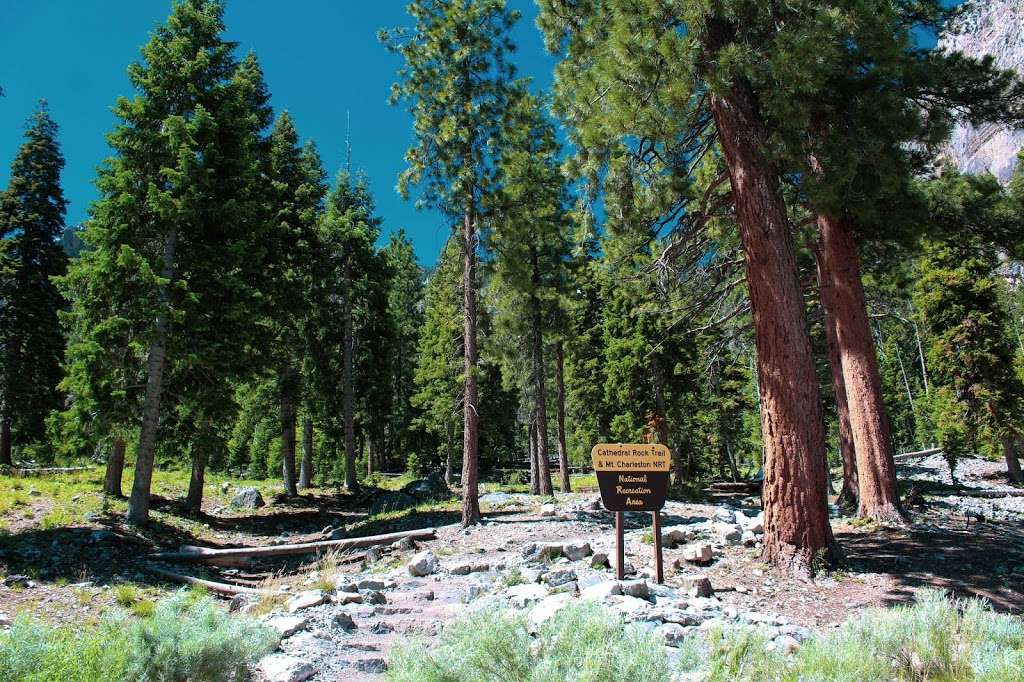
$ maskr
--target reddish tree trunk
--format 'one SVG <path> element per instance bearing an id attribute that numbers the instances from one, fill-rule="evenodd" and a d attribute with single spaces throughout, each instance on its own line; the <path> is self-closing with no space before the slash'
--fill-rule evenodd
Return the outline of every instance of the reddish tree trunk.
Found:
<path id="1" fill-rule="evenodd" d="M 1005 435 L 1001 440 L 1008 473 L 1009 480 L 1014 483 L 1019 484 L 1024 483 L 1024 478 L 1015 448 L 1014 438 Z"/>
<path id="2" fill-rule="evenodd" d="M 477 407 L 478 400 L 477 371 L 478 362 L 476 297 L 475 284 L 476 248 L 473 201 L 472 195 L 464 215 L 463 237 L 464 241 L 463 305 L 464 309 L 464 401 L 463 462 L 462 483 L 463 487 L 462 518 L 463 527 L 478 524 L 481 516 L 478 495 L 478 440 L 479 418 Z"/>
<path id="3" fill-rule="evenodd" d="M 123 438 L 116 438 L 113 443 L 107 460 L 106 467 L 104 485 L 104 494 L 111 496 L 122 497 L 122 484 L 123 472 L 125 461 L 125 442 Z"/>
<path id="4" fill-rule="evenodd" d="M 548 444 L 546 380 L 546 370 L 543 343 L 543 318 L 540 301 L 534 293 L 530 298 L 532 335 L 531 344 L 533 390 L 536 409 L 535 427 L 536 431 L 536 452 L 539 495 L 553 496 L 548 450 Z M 532 249 L 532 279 L 535 289 L 540 286 L 540 275 L 538 259 L 536 251 Z"/>
<path id="5" fill-rule="evenodd" d="M 557 440 L 561 489 L 563 493 L 571 492 L 570 474 L 566 444 L 565 419 L 564 355 L 564 349 L 562 341 L 558 341 L 555 346 L 556 360 L 555 368 L 556 376 L 556 418 Z"/>
<path id="6" fill-rule="evenodd" d="M 902 524 L 906 519 L 898 495 L 890 427 L 884 406 L 877 360 L 866 311 L 866 304 L 860 273 L 858 252 L 852 226 L 847 222 L 828 215 L 820 215 L 817 219 L 822 238 L 820 250 L 824 272 L 829 280 L 836 336 L 846 391 L 852 437 L 857 460 L 858 482 L 858 515 L 889 523 Z"/>
<path id="7" fill-rule="evenodd" d="M 839 449 L 843 466 L 843 480 L 842 487 L 836 502 L 841 508 L 852 511 L 858 509 L 858 481 L 856 456 L 850 422 L 848 402 L 842 366 L 840 350 L 836 333 L 833 295 L 830 278 L 825 273 L 822 260 L 820 245 L 815 250 L 821 302 L 824 314 L 824 325 L 829 355 L 830 372 L 836 401 L 839 442 Z"/>
<path id="8" fill-rule="evenodd" d="M 792 240 L 778 183 L 778 174 L 761 152 L 766 135 L 757 113 L 756 97 L 749 83 L 738 77 L 725 92 L 711 96 L 712 111 L 729 172 L 746 266 L 746 274 L 756 338 L 765 460 L 763 492 L 765 527 L 762 559 L 771 564 L 782 566 L 798 574 L 813 573 L 819 560 L 831 561 L 835 550 L 828 514 L 825 485 L 823 428 L 820 397 Z M 720 48 L 729 42 L 729 25 L 711 25 L 708 38 Z"/>

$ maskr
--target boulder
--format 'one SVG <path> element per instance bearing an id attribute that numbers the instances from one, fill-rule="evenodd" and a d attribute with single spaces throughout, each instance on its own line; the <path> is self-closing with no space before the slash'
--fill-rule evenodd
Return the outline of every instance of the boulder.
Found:
<path id="1" fill-rule="evenodd" d="M 598 569 L 599 568 L 609 568 L 610 566 L 609 559 L 607 553 L 600 552 L 592 555 L 590 564 L 592 568 Z"/>
<path id="2" fill-rule="evenodd" d="M 557 507 L 553 504 L 542 504 L 540 510 L 540 515 L 543 517 L 554 517 L 557 512 Z"/>
<path id="3" fill-rule="evenodd" d="M 408 572 L 415 577 L 422 577 L 435 573 L 438 565 L 437 559 L 432 551 L 427 550 L 417 554 L 412 557 L 407 566 Z"/>
<path id="4" fill-rule="evenodd" d="M 434 477 L 428 477 L 411 481 L 402 488 L 402 492 L 413 497 L 423 500 L 445 498 L 449 497 L 451 492 L 442 479 Z"/>
<path id="5" fill-rule="evenodd" d="M 720 521 L 728 524 L 732 524 L 736 522 L 736 515 L 734 511 L 726 507 L 718 507 L 714 514 L 715 518 Z"/>
<path id="6" fill-rule="evenodd" d="M 548 597 L 548 590 L 539 584 L 520 584 L 508 588 L 505 593 L 512 607 L 518 609 L 522 609 L 531 604 L 536 603 Z"/>
<path id="7" fill-rule="evenodd" d="M 239 488 L 229 503 L 230 507 L 241 509 L 248 509 L 253 510 L 265 506 L 265 502 L 258 489 L 251 487 Z"/>
<path id="8" fill-rule="evenodd" d="M 26 575 L 14 574 L 15 575 L 10 575 L 3 579 L 3 583 L 6 587 L 24 589 L 30 588 L 35 586 L 35 582 Z"/>
<path id="9" fill-rule="evenodd" d="M 544 623 L 552 617 L 562 608 L 569 604 L 573 600 L 572 596 L 566 593 L 562 593 L 545 598 L 534 606 L 531 610 L 528 616 L 528 624 L 530 632 L 536 632 L 540 627 Z"/>
<path id="10" fill-rule="evenodd" d="M 390 549 L 402 551 L 415 550 L 417 546 L 415 540 L 410 537 L 406 537 L 391 543 Z"/>
<path id="11" fill-rule="evenodd" d="M 681 544 L 685 543 L 695 534 L 691 528 L 684 526 L 675 526 L 669 528 L 663 529 L 662 536 L 662 541 L 663 547 L 670 549 L 674 548 Z"/>
<path id="12" fill-rule="evenodd" d="M 277 615 L 268 618 L 263 622 L 266 626 L 277 631 L 282 638 L 286 638 L 306 628 L 308 624 L 307 618 L 296 616 Z"/>
<path id="13" fill-rule="evenodd" d="M 11 618 L 6 614 L 0 612 L 0 628 L 5 628 L 9 627 L 12 623 Z"/>
<path id="14" fill-rule="evenodd" d="M 785 654 L 793 654 L 801 647 L 801 643 L 791 635 L 783 634 L 775 638 L 773 642 L 777 650 Z"/>
<path id="15" fill-rule="evenodd" d="M 646 600 L 626 595 L 608 597 L 607 602 L 608 606 L 628 620 L 643 620 L 651 609 L 651 604 Z"/>
<path id="16" fill-rule="evenodd" d="M 492 492 L 480 496 L 479 501 L 482 504 L 500 505 L 507 504 L 515 499 L 509 494 L 501 492 Z"/>
<path id="17" fill-rule="evenodd" d="M 334 614 L 331 621 L 333 626 L 337 629 L 347 632 L 353 631 L 358 628 L 351 615 L 342 611 Z"/>
<path id="18" fill-rule="evenodd" d="M 581 591 L 581 599 L 592 600 L 603 600 L 610 596 L 622 594 L 622 584 L 617 581 L 605 581 L 585 588 Z"/>
<path id="19" fill-rule="evenodd" d="M 363 603 L 364 597 L 360 593 L 344 592 L 337 592 L 332 598 L 332 602 L 339 605 L 343 605 L 353 603 Z"/>
<path id="20" fill-rule="evenodd" d="M 371 505 L 368 514 L 372 516 L 383 513 L 402 510 L 414 507 L 418 504 L 417 499 L 407 493 L 401 492 L 390 492 L 377 497 Z"/>
<path id="21" fill-rule="evenodd" d="M 742 537 L 742 530 L 738 525 L 730 523 L 717 523 L 715 526 L 715 531 L 725 543 L 732 544 L 739 542 Z"/>
<path id="22" fill-rule="evenodd" d="M 387 603 L 387 599 L 385 595 L 381 592 L 377 591 L 372 591 L 367 594 L 365 602 L 372 605 L 382 605 Z"/>
<path id="23" fill-rule="evenodd" d="M 288 654 L 276 653 L 267 656 L 260 660 L 256 667 L 268 682 L 302 682 L 315 675 L 315 670 L 310 663 L 300 658 Z"/>
<path id="24" fill-rule="evenodd" d="M 742 544 L 749 547 L 755 545 L 758 540 L 758 536 L 750 530 L 747 530 L 743 532 L 741 539 Z"/>
<path id="25" fill-rule="evenodd" d="M 285 605 L 286 609 L 289 613 L 294 613 L 300 610 L 320 605 L 326 602 L 328 598 L 326 594 L 319 590 L 313 590 L 300 593 L 290 599 Z"/>
<path id="26" fill-rule="evenodd" d="M 685 562 L 703 564 L 709 563 L 712 559 L 712 549 L 710 545 L 706 543 L 694 543 L 683 548 L 682 558 Z"/>
<path id="27" fill-rule="evenodd" d="M 570 569 L 558 569 L 560 570 L 549 571 L 542 576 L 541 580 L 550 586 L 555 587 L 569 583 L 576 580 L 576 572 Z"/>
<path id="28" fill-rule="evenodd" d="M 642 599 L 649 599 L 650 593 L 647 582 L 642 579 L 637 580 L 623 581 L 621 584 L 621 594 Z"/>
<path id="29" fill-rule="evenodd" d="M 580 541 L 574 541 L 563 544 L 562 549 L 562 554 L 572 561 L 579 561 L 592 554 L 593 551 L 589 543 Z"/>
<path id="30" fill-rule="evenodd" d="M 672 622 L 666 622 L 658 628 L 658 633 L 663 639 L 666 646 L 677 647 L 683 642 L 685 636 L 686 630 L 682 625 Z"/>
<path id="31" fill-rule="evenodd" d="M 680 576 L 681 589 L 693 597 L 710 597 L 713 593 L 713 589 L 710 581 L 706 576 L 699 574 L 687 574 Z"/>
<path id="32" fill-rule="evenodd" d="M 390 586 L 383 581 L 378 579 L 362 579 L 357 582 L 356 585 L 357 590 L 362 591 L 381 591 L 386 589 Z"/>

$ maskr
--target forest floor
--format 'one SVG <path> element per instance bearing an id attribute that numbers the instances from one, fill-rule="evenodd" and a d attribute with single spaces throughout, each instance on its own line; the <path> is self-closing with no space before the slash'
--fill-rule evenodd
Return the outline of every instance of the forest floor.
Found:
<path id="1" fill-rule="evenodd" d="M 174 570 L 211 579 L 259 584 L 298 593 L 319 589 L 336 595 L 333 600 L 297 611 L 298 630 L 284 639 L 281 655 L 308 665 L 314 679 L 371 677 L 381 670 L 393 641 L 410 634 L 433 637 L 444 623 L 471 608 L 491 603 L 533 608 L 608 581 L 614 574 L 592 555 L 614 555 L 614 517 L 601 509 L 593 488 L 550 500 L 519 493 L 495 492 L 483 497 L 484 523 L 473 529 L 460 529 L 457 500 L 447 500 L 367 518 L 371 492 L 351 496 L 336 489 L 314 489 L 293 500 L 274 497 L 275 482 L 245 481 L 261 490 L 270 504 L 253 512 L 231 512 L 225 504 L 240 484 L 211 476 L 203 515 L 194 518 L 183 515 L 174 500 L 184 495 L 185 475 L 165 472 L 157 477 L 154 521 L 143 532 L 122 524 L 124 501 L 105 502 L 100 494 L 102 470 L 50 477 L 0 479 L 0 623 L 23 611 L 50 621 L 94 621 L 111 608 L 132 608 L 175 588 L 146 571 L 145 554 L 183 544 L 213 546 L 268 545 L 389 532 L 415 528 L 437 527 L 437 539 L 412 548 L 387 547 L 371 562 L 344 563 L 344 556 L 303 565 L 299 560 L 265 562 L 248 570 L 211 570 L 181 564 Z M 684 609 L 693 614 L 685 626 L 698 628 L 729 621 L 773 623 L 793 635 L 835 627 L 858 609 L 908 602 L 920 587 L 939 587 L 960 596 L 984 597 L 999 611 L 1024 614 L 1024 501 L 1020 489 L 1005 485 L 999 464 L 974 459 L 961 464 L 954 484 L 940 458 L 900 461 L 901 482 L 920 491 L 924 505 L 910 509 L 914 523 L 904 528 L 865 524 L 834 514 L 833 527 L 844 560 L 811 582 L 794 580 L 759 563 L 756 538 L 737 538 L 745 522 L 758 514 L 757 498 L 739 498 L 709 503 L 670 501 L 663 512 L 665 532 L 680 528 L 688 543 L 709 544 L 714 558 L 702 567 L 682 562 L 683 546 L 665 549 L 667 591 L 651 584 L 653 561 L 649 514 L 627 514 L 626 551 L 652 607 Z M 533 544 L 589 544 L 584 556 L 538 560 Z M 438 564 L 425 576 L 412 577 L 406 566 L 417 553 L 430 549 Z M 284 597 L 246 605 L 245 610 L 280 621 Z M 624 597 L 609 597 L 613 605 L 635 620 L 652 617 L 644 604 L 620 604 Z M 715 593 L 710 599 L 692 596 L 693 574 L 707 576 Z M 336 596 L 357 589 L 349 604 Z"/>

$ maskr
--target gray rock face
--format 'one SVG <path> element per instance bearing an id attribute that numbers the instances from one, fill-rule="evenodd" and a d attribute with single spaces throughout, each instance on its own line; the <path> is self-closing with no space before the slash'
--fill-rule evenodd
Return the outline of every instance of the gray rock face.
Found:
<path id="1" fill-rule="evenodd" d="M 421 499 L 432 499 L 445 498 L 450 495 L 450 491 L 447 486 L 442 480 L 432 477 L 420 479 L 412 481 L 403 487 L 401 491 L 409 495 Z"/>
<path id="2" fill-rule="evenodd" d="M 972 4 L 967 12 L 939 39 L 938 48 L 953 51 L 963 51 L 967 56 L 978 57 L 992 54 L 998 67 L 1024 72 L 1024 4 L 1019 0 L 984 0 Z M 1008 182 L 1017 163 L 1016 154 L 1024 144 L 1024 130 L 1013 130 L 1004 126 L 985 124 L 978 127 L 962 123 L 955 128 L 944 153 L 962 171 L 973 173 L 992 172 L 1004 185 Z"/>
<path id="3" fill-rule="evenodd" d="M 542 581 L 553 587 L 563 585 L 576 580 L 576 572 L 570 569 L 561 569 L 547 572 L 541 577 Z"/>
<path id="4" fill-rule="evenodd" d="M 368 512 L 370 516 L 392 511 L 398 511 L 414 507 L 418 504 L 418 500 L 410 495 L 403 492 L 392 492 L 377 497 L 372 504 Z"/>
<path id="5" fill-rule="evenodd" d="M 421 577 L 433 574 L 437 569 L 438 564 L 437 559 L 432 551 L 427 550 L 413 556 L 407 566 L 408 571 L 412 576 Z"/>
<path id="6" fill-rule="evenodd" d="M 710 597 L 713 593 L 713 589 L 710 580 L 705 576 L 698 574 L 689 574 L 680 577 L 681 584 L 681 588 L 691 596 L 698 597 Z"/>
<path id="7" fill-rule="evenodd" d="M 240 488 L 233 497 L 230 503 L 230 507 L 241 509 L 257 509 L 266 505 L 259 491 L 255 488 L 250 487 L 248 488 Z"/>
<path id="8" fill-rule="evenodd" d="M 316 674 L 313 666 L 305 660 L 286 654 L 278 653 L 269 655 L 260 660 L 256 666 L 269 682 L 302 682 Z"/>

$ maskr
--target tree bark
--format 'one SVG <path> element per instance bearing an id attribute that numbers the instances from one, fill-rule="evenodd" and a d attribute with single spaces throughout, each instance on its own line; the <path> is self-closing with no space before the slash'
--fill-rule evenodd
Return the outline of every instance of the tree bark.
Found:
<path id="1" fill-rule="evenodd" d="M 0 465 L 13 466 L 12 453 L 12 431 L 11 427 L 12 417 L 5 401 L 0 404 Z"/>
<path id="2" fill-rule="evenodd" d="M 203 497 L 205 478 L 205 473 L 208 457 L 208 453 L 205 447 L 193 447 L 191 476 L 188 491 L 185 502 L 185 509 L 189 512 L 196 514 L 200 514 Z"/>
<path id="3" fill-rule="evenodd" d="M 444 479 L 446 485 L 451 486 L 453 481 L 454 458 L 455 459 L 453 442 L 454 438 L 453 429 L 449 423 L 446 441 L 446 453 Z"/>
<path id="4" fill-rule="evenodd" d="M 112 445 L 110 453 L 107 459 L 104 484 L 104 494 L 109 496 L 122 497 L 122 484 L 123 472 L 125 461 L 125 442 L 123 438 L 116 438 Z"/>
<path id="5" fill-rule="evenodd" d="M 147 361 L 147 379 L 132 491 L 128 506 L 127 517 L 128 523 L 143 524 L 149 520 L 150 497 L 164 374 L 166 363 L 166 347 L 170 325 L 168 306 L 170 302 L 169 292 L 166 284 L 160 288 L 159 297 L 162 308 L 156 317 L 153 338 L 150 344 Z M 177 229 L 172 227 L 165 236 L 163 248 L 163 261 L 160 276 L 169 281 L 174 278 Z"/>
<path id="6" fill-rule="evenodd" d="M 784 567 L 801 576 L 815 571 L 819 560 L 830 561 L 836 552 L 828 517 L 823 457 L 824 443 L 820 397 L 792 240 L 779 187 L 778 174 L 761 151 L 767 136 L 758 117 L 756 96 L 748 81 L 739 76 L 724 92 L 711 95 L 712 111 L 729 172 L 746 266 L 746 274 L 756 339 L 765 461 L 763 496 L 765 527 L 762 556 L 767 563 Z M 708 28 L 713 53 L 731 40 L 731 26 L 714 21 Z"/>
<path id="7" fill-rule="evenodd" d="M 546 375 L 543 342 L 543 317 L 539 298 L 535 293 L 530 296 L 531 318 L 531 352 L 533 369 L 532 373 L 534 398 L 536 409 L 536 418 L 535 422 L 538 489 L 540 495 L 553 496 L 548 450 Z M 533 271 L 532 276 L 534 292 L 540 284 L 540 274 L 536 249 L 531 249 L 531 254 Z"/>
<path id="8" fill-rule="evenodd" d="M 556 361 L 555 365 L 556 379 L 556 417 L 557 443 L 561 489 L 563 493 L 571 492 L 570 472 L 566 445 L 565 412 L 564 361 L 564 348 L 563 343 L 560 339 L 555 345 Z"/>
<path id="9" fill-rule="evenodd" d="M 353 492 L 357 487 L 355 434 L 354 425 L 354 400 L 353 367 L 354 339 L 350 266 L 346 260 L 343 286 L 346 288 L 343 299 L 343 411 L 345 450 L 345 489 Z"/>
<path id="10" fill-rule="evenodd" d="M 367 475 L 371 475 L 374 473 L 375 465 L 375 458 L 377 454 L 377 445 L 376 438 L 372 437 L 368 441 L 367 464 Z"/>
<path id="11" fill-rule="evenodd" d="M 463 282 L 464 334 L 464 399 L 463 464 L 462 480 L 463 490 L 462 513 L 462 526 L 478 525 L 481 516 L 478 495 L 478 436 L 479 430 L 477 370 L 478 359 L 477 338 L 477 319 L 475 281 L 476 253 L 474 202 L 471 194 L 464 216 L 463 235 L 464 267 Z"/>
<path id="12" fill-rule="evenodd" d="M 295 437 L 296 429 L 296 388 L 297 378 L 294 368 L 287 366 L 280 370 L 279 375 L 281 443 L 282 471 L 286 496 L 294 496 L 298 494 L 296 479 Z"/>
<path id="13" fill-rule="evenodd" d="M 1024 475 L 1022 475 L 1021 467 L 1016 453 L 1014 439 L 1009 436 L 1003 436 L 1001 439 L 1004 456 L 1006 461 L 1009 480 L 1013 483 L 1019 484 L 1024 483 Z"/>
<path id="14" fill-rule="evenodd" d="M 821 304 L 824 312 L 824 326 L 829 356 L 829 365 L 836 403 L 838 424 L 839 448 L 843 466 L 843 484 L 837 499 L 837 505 L 841 508 L 852 511 L 858 509 L 858 480 L 856 456 L 849 415 L 849 409 L 840 350 L 836 331 L 834 311 L 835 304 L 831 281 L 824 269 L 820 245 L 815 250 Z"/>
<path id="15" fill-rule="evenodd" d="M 821 253 L 824 273 L 829 280 L 836 337 L 848 402 L 850 424 L 858 470 L 858 516 L 901 525 L 907 521 L 898 494 L 890 428 L 884 404 L 876 354 L 867 316 L 866 303 L 860 273 L 858 251 L 852 226 L 845 220 L 824 214 L 817 217 L 821 236 Z"/>
<path id="16" fill-rule="evenodd" d="M 537 433 L 535 416 L 531 410 L 528 426 L 528 445 L 530 464 L 530 493 L 537 496 L 540 492 L 537 450 Z"/>
<path id="17" fill-rule="evenodd" d="M 308 416 L 303 419 L 303 454 L 300 467 L 300 471 L 298 487 L 301 489 L 307 489 L 311 487 L 313 474 L 313 420 Z"/>

